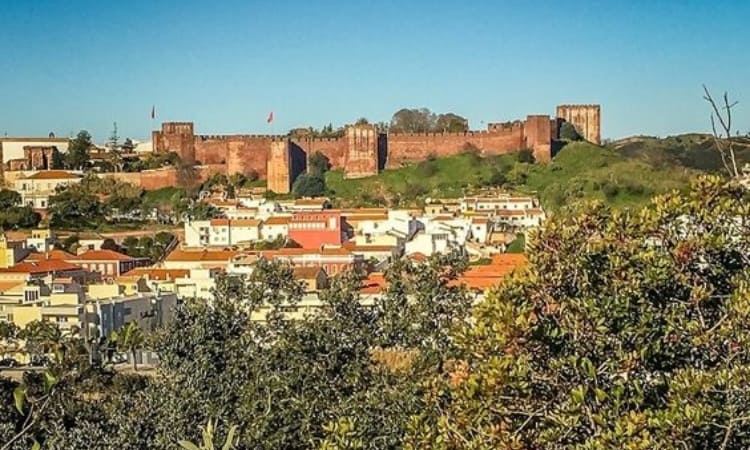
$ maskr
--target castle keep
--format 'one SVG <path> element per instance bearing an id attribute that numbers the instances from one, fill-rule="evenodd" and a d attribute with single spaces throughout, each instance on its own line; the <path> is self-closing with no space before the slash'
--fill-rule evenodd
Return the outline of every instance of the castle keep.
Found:
<path id="1" fill-rule="evenodd" d="M 268 189 L 278 193 L 286 193 L 297 175 L 307 169 L 307 158 L 318 152 L 326 156 L 333 169 L 342 169 L 348 179 L 374 175 L 384 168 L 396 168 L 405 163 L 418 162 L 432 155 L 440 157 L 458 154 L 468 146 L 475 146 L 485 155 L 496 155 L 524 149 L 532 150 L 537 161 L 546 162 L 552 160 L 553 142 L 559 138 L 559 130 L 562 123 L 571 122 L 586 140 L 600 144 L 600 105 L 562 105 L 557 107 L 557 117 L 551 118 L 547 115 L 530 115 L 523 121 L 488 124 L 487 130 L 477 131 L 434 133 L 382 133 L 370 124 L 347 126 L 341 138 L 310 138 L 294 139 L 279 135 L 194 135 L 193 122 L 167 122 L 162 124 L 162 129 L 153 133 L 154 152 L 176 152 L 185 163 L 221 166 L 226 174 L 256 172 L 260 178 L 268 180 Z"/>

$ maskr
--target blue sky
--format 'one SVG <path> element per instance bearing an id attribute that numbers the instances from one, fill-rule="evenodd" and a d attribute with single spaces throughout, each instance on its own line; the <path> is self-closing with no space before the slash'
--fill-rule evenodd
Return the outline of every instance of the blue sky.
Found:
<path id="1" fill-rule="evenodd" d="M 527 114 L 553 114 L 557 103 L 601 103 L 604 137 L 616 138 L 636 134 L 664 135 L 708 129 L 708 110 L 701 97 L 702 82 L 739 100 L 734 120 L 740 132 L 750 132 L 749 1 L 488 1 L 392 0 L 371 1 L 136 0 L 120 1 L 82 0 L 3 0 L 0 5 L 0 133 L 11 136 L 65 134 L 86 128 L 100 141 L 105 140 L 116 120 L 121 136 L 146 137 L 153 126 L 149 116 L 152 104 L 156 105 L 157 120 L 192 120 L 201 134 L 281 132 L 296 126 L 348 123 L 362 116 L 374 121 L 388 120 L 401 107 L 427 107 L 437 112 L 456 112 L 469 118 L 472 128 L 481 128 L 485 122 L 522 118 Z M 272 128 L 264 121 L 270 110 L 276 114 Z"/>

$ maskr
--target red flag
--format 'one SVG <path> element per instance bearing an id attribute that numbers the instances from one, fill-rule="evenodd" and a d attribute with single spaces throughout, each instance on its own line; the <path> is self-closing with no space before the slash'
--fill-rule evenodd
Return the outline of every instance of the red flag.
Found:
<path id="1" fill-rule="evenodd" d="M 270 112 L 267 119 L 267 123 L 272 123 L 274 118 L 274 113 L 272 112 Z"/>
<path id="2" fill-rule="evenodd" d="M 151 115 L 151 119 L 155 119 L 155 106 L 152 106 Z"/>

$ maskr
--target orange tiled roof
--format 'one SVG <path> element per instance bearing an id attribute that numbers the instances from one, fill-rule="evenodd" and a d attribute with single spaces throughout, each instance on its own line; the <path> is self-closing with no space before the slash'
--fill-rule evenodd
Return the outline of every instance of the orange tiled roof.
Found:
<path id="1" fill-rule="evenodd" d="M 81 176 L 64 170 L 48 170 L 44 171 L 40 171 L 26 177 L 26 179 L 37 180 L 67 179 L 72 179 L 81 178 Z"/>
<path id="2" fill-rule="evenodd" d="M 185 269 L 167 269 L 149 268 L 145 267 L 143 268 L 137 268 L 127 272 L 125 275 L 127 276 L 144 277 L 153 280 L 161 281 L 168 280 L 173 280 L 177 278 L 184 278 L 189 276 L 190 271 Z"/>
<path id="3" fill-rule="evenodd" d="M 4 269 L 0 269 L 0 273 L 24 273 L 37 274 L 63 271 L 82 270 L 80 266 L 64 261 L 58 260 L 42 260 L 40 261 L 30 262 L 24 261 Z"/>
<path id="4" fill-rule="evenodd" d="M 229 226 L 230 220 L 225 218 L 215 218 L 210 220 L 210 225 L 213 226 Z"/>
<path id="5" fill-rule="evenodd" d="M 261 256 L 266 257 L 276 257 L 308 255 L 350 255 L 353 253 L 345 247 L 324 247 L 320 249 L 287 248 L 284 248 L 276 250 L 261 251 Z"/>
<path id="6" fill-rule="evenodd" d="M 90 250 L 80 255 L 78 255 L 76 259 L 86 261 L 127 261 L 135 259 L 130 256 L 112 250 L 106 249 L 101 249 L 99 250 Z"/>
<path id="7" fill-rule="evenodd" d="M 265 225 L 287 225 L 291 222 L 291 217 L 287 216 L 272 216 L 267 219 L 262 223 Z"/>
<path id="8" fill-rule="evenodd" d="M 256 219 L 255 219 L 235 219 L 230 221 L 230 224 L 233 226 L 256 227 L 260 225 L 261 221 Z"/>
<path id="9" fill-rule="evenodd" d="M 371 221 L 384 220 L 388 220 L 388 214 L 363 214 L 361 215 L 345 215 L 347 222 Z"/>
<path id="10" fill-rule="evenodd" d="M 364 294 L 377 294 L 382 292 L 387 289 L 387 283 L 384 274 L 379 272 L 373 272 L 368 275 L 363 281 L 360 292 Z"/>
<path id="11" fill-rule="evenodd" d="M 239 254 L 241 252 L 234 250 L 205 250 L 195 251 L 176 249 L 169 254 L 165 261 L 228 261 Z"/>
<path id="12" fill-rule="evenodd" d="M 428 258 L 427 256 L 422 253 L 418 252 L 415 252 L 415 253 L 408 255 L 408 257 L 414 260 L 419 262 L 423 262 L 427 260 Z"/>
<path id="13" fill-rule="evenodd" d="M 353 252 L 369 252 L 390 251 L 394 250 L 397 246 L 381 245 L 358 245 L 353 242 L 345 242 L 341 245 L 345 248 Z"/>
<path id="14" fill-rule="evenodd" d="M 366 215 L 371 214 L 387 214 L 389 209 L 383 208 L 349 208 L 347 209 L 342 209 L 342 214 L 347 215 L 357 215 L 362 214 Z"/>
<path id="15" fill-rule="evenodd" d="M 501 216 L 523 216 L 526 214 L 525 211 L 519 210 L 499 210 L 498 209 L 497 214 Z"/>
<path id="16" fill-rule="evenodd" d="M 65 260 L 65 261 L 78 259 L 79 258 L 75 255 L 59 249 L 54 249 L 44 253 L 38 252 L 31 253 L 23 260 L 28 261 L 38 261 L 47 259 L 54 260 Z"/>
<path id="17" fill-rule="evenodd" d="M 20 281 L 16 280 L 17 281 L 0 281 L 0 293 L 4 293 L 10 291 L 11 291 L 16 288 L 25 286 L 26 283 L 24 281 Z"/>
<path id="18" fill-rule="evenodd" d="M 490 220 L 486 217 L 473 217 L 472 220 L 472 224 L 487 224 L 489 221 Z"/>

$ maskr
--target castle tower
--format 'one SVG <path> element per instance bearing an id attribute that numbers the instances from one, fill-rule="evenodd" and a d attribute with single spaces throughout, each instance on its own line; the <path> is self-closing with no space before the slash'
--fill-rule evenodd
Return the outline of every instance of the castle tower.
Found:
<path id="1" fill-rule="evenodd" d="M 588 104 L 590 105 L 561 105 L 557 106 L 557 117 L 572 124 L 584 139 L 597 145 L 601 144 L 601 109 L 600 105 Z"/>
<path id="2" fill-rule="evenodd" d="M 344 162 L 345 178 L 360 178 L 378 174 L 379 165 L 378 146 L 378 133 L 376 129 L 373 125 L 365 124 L 361 125 L 348 126 L 345 133 L 346 145 Z"/>
<path id="3" fill-rule="evenodd" d="M 526 143 L 526 147 L 532 150 L 535 160 L 539 162 L 550 162 L 552 155 L 551 141 L 552 137 L 552 123 L 548 115 L 529 115 L 524 124 L 524 132 Z"/>
<path id="4" fill-rule="evenodd" d="M 153 131 L 152 136 L 153 146 L 154 152 L 161 153 L 175 152 L 179 155 L 183 163 L 190 164 L 195 164 L 195 140 L 193 122 L 164 122 L 160 131 Z"/>
<path id="5" fill-rule="evenodd" d="M 272 141 L 267 164 L 267 189 L 279 194 L 286 194 L 290 192 L 291 188 L 291 163 L 289 141 L 285 139 L 280 141 Z"/>

